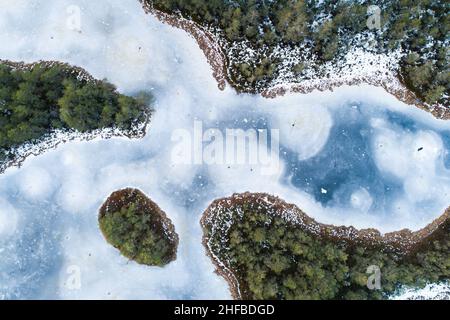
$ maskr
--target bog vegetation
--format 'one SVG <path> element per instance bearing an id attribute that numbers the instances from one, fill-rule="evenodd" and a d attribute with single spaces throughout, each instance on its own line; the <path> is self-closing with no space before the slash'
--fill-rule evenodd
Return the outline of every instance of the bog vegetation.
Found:
<path id="1" fill-rule="evenodd" d="M 367 1 L 329 1 L 283 0 L 272 1 L 262 0 L 144 0 L 159 10 L 173 14 L 181 13 L 184 17 L 193 19 L 202 25 L 221 29 L 226 43 L 248 41 L 252 48 L 258 50 L 264 48 L 263 53 L 252 59 L 230 59 L 229 71 L 232 83 L 244 91 L 254 91 L 258 88 L 264 88 L 272 79 L 276 78 L 280 65 L 286 62 L 278 56 L 273 54 L 274 48 L 280 45 L 285 48 L 301 45 L 311 50 L 318 58 L 317 64 L 329 61 L 337 61 L 350 49 L 355 46 L 363 46 L 379 53 L 388 53 L 399 48 L 407 54 L 401 59 L 399 74 L 401 80 L 423 100 L 431 104 L 437 102 L 448 105 L 449 84 L 448 53 L 450 18 L 448 14 L 450 5 L 449 1 L 433 0 L 411 0 L 389 1 L 385 0 Z M 291 71 L 301 79 L 308 79 L 307 70 L 314 69 L 314 62 L 307 60 L 291 66 Z M 371 4 L 380 7 L 380 28 L 368 29 L 367 20 L 372 13 L 367 9 Z M 372 34 L 375 41 L 369 43 L 363 39 L 359 42 L 351 41 L 360 33 Z M 240 54 L 235 51 L 231 55 Z"/>
<path id="2" fill-rule="evenodd" d="M 111 128 L 118 128 L 124 131 L 130 131 L 135 125 L 148 121 L 148 99 L 137 99 L 119 94 L 113 85 L 105 81 L 93 81 L 81 80 L 76 76 L 81 72 L 62 64 L 55 64 L 51 66 L 44 64 L 37 64 L 31 67 L 15 67 L 6 63 L 0 63 L 0 162 L 11 156 L 8 152 L 11 148 L 19 146 L 24 143 L 36 141 L 57 129 L 70 129 L 82 132 L 88 132 L 96 129 Z"/>
<path id="3" fill-rule="evenodd" d="M 107 241 L 121 252 L 124 256 L 141 264 L 153 266 L 163 266 L 176 259 L 176 254 L 178 243 L 178 236 L 175 231 L 173 224 L 163 211 L 140 191 L 135 189 L 124 189 L 113 193 L 101 207 L 99 217 L 99 225 L 101 230 Z"/>
<path id="4" fill-rule="evenodd" d="M 381 299 L 392 293 L 402 285 L 421 287 L 427 283 L 450 279 L 450 222 L 448 218 L 433 235 L 425 240 L 406 255 L 393 247 L 379 244 L 339 240 L 322 237 L 282 216 L 283 209 L 268 205 L 261 196 L 257 202 L 254 197 L 244 197 L 239 200 L 234 196 L 216 207 L 217 212 L 211 212 L 202 220 L 205 238 L 209 249 L 237 278 L 242 299 Z M 381 290 L 370 290 L 367 286 L 370 274 L 366 273 L 369 266 L 378 266 L 381 272 Z"/>

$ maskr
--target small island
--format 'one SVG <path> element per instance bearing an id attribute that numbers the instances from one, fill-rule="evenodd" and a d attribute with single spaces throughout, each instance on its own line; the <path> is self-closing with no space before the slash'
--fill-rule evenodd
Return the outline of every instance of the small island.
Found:
<path id="1" fill-rule="evenodd" d="M 201 221 L 204 232 L 203 244 L 216 267 L 216 272 L 227 280 L 234 299 L 386 299 L 402 286 L 422 288 L 428 283 L 434 283 L 450 279 L 450 209 L 428 226 L 416 232 L 403 230 L 382 235 L 375 229 L 358 230 L 352 227 L 336 226 L 321 224 L 309 217 L 296 206 L 285 202 L 277 197 L 262 193 L 244 193 L 221 199 L 215 200 L 206 210 Z M 368 288 L 369 277 L 377 267 L 380 272 L 380 288 Z"/>
<path id="2" fill-rule="evenodd" d="M 141 191 L 136 189 L 128 188 L 112 193 L 102 206 L 99 213 L 99 226 L 106 240 L 117 249 L 119 249 L 122 255 L 141 264 L 152 266 L 163 266 L 175 260 L 176 256 L 179 239 L 174 227 L 171 221 L 161 209 Z"/>

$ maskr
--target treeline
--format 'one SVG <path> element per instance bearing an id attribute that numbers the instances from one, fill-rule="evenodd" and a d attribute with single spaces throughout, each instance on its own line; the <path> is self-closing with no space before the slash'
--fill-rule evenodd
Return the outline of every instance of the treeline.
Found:
<path id="1" fill-rule="evenodd" d="M 110 127 L 125 130 L 130 130 L 136 125 L 148 120 L 148 100 L 131 98 L 118 93 L 113 85 L 105 81 L 95 81 L 81 80 L 76 77 L 81 71 L 62 64 L 54 64 L 50 66 L 43 63 L 32 66 L 23 66 L 14 67 L 13 64 L 0 63 L 0 162 L 5 159 L 10 149 L 26 142 L 32 142 L 57 129 L 72 129 L 83 132 Z"/>
<path id="2" fill-rule="evenodd" d="M 263 197 L 261 201 L 244 195 L 241 199 L 233 196 L 218 206 L 220 212 L 211 212 L 203 221 L 205 239 L 208 243 L 207 249 L 224 264 L 238 279 L 241 299 L 385 299 L 402 285 L 421 287 L 427 283 L 450 279 L 450 223 L 448 219 L 432 236 L 407 254 L 402 254 L 393 247 L 370 243 L 342 241 L 319 236 L 282 216 L 279 205 L 269 205 Z M 381 287 L 376 289 L 376 282 L 371 282 L 368 277 L 375 274 L 377 269 L 367 271 L 369 266 L 378 266 L 380 271 Z M 367 287 L 368 283 L 374 284 L 373 291 Z"/>
<path id="3" fill-rule="evenodd" d="M 375 52 L 388 53 L 400 47 L 406 54 L 400 63 L 400 79 L 423 100 L 431 104 L 437 102 L 449 105 L 444 95 L 449 94 L 449 84 L 448 55 L 447 51 L 450 22 L 448 13 L 450 5 L 448 1 L 435 0 L 365 1 L 329 1 L 279 0 L 275 1 L 259 0 L 143 0 L 152 4 L 157 9 L 171 14 L 180 13 L 185 17 L 193 19 L 202 25 L 220 28 L 228 42 L 248 40 L 254 48 L 268 47 L 273 48 L 279 44 L 286 46 L 304 45 L 312 49 L 321 62 L 337 60 L 350 49 L 349 45 L 356 45 L 351 40 L 357 35 L 365 31 L 373 33 L 376 41 L 370 45 Z M 235 63 L 231 60 L 230 70 L 232 79 L 241 81 L 245 90 L 254 91 L 261 83 L 265 83 L 277 76 L 274 72 L 279 64 L 284 62 L 266 55 L 263 59 L 249 63 Z M 369 5 L 377 5 L 381 10 L 380 29 L 369 30 L 367 26 L 368 10 Z M 307 66 L 301 63 L 292 67 L 294 72 L 300 74 Z M 367 47 L 367 43 L 363 40 L 359 45 Z"/>

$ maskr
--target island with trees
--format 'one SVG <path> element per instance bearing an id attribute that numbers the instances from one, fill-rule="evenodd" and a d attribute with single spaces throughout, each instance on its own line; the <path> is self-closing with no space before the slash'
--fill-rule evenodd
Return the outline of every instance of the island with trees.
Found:
<path id="1" fill-rule="evenodd" d="M 404 286 L 421 288 L 427 284 L 450 280 L 450 208 L 439 218 L 425 228 L 415 232 L 404 230 L 383 235 L 373 229 L 356 230 L 352 227 L 338 227 L 319 223 L 309 217 L 296 206 L 271 195 L 260 193 L 243 193 L 216 200 L 206 210 L 201 221 L 204 232 L 203 241 L 208 254 L 216 267 L 216 272 L 226 279 L 235 299 L 385 299 Z M 380 268 L 380 288 L 369 286 L 371 268 Z"/>
<path id="2" fill-rule="evenodd" d="M 448 11 L 450 4 L 444 1 L 414 0 L 388 1 L 324 1 L 290 0 L 268 1 L 261 0 L 239 1 L 213 0 L 140 0 L 147 12 L 154 14 L 163 21 L 184 29 L 195 37 L 215 70 L 216 79 L 223 85 L 220 73 L 239 92 L 261 93 L 267 96 L 273 96 L 287 91 L 281 84 L 289 84 L 293 91 L 308 92 L 314 89 L 325 89 L 338 85 L 364 82 L 382 86 L 402 100 L 431 112 L 438 118 L 450 118 L 448 101 L 450 73 L 448 69 L 449 21 Z M 355 49 L 394 59 L 386 67 L 394 79 L 386 76 L 384 70 L 348 79 L 342 76 L 342 72 L 347 66 L 346 55 Z M 380 64 L 379 60 L 371 61 L 360 61 L 356 64 Z M 215 62 L 211 60 L 220 60 L 223 70 Z M 182 19 L 194 22 L 190 26 Z M 222 51 L 213 55 L 212 51 Z"/>
<path id="3" fill-rule="evenodd" d="M 146 125 L 150 118 L 151 112 L 149 105 L 151 98 L 148 94 L 142 94 L 135 98 L 118 93 L 115 87 L 105 80 L 96 80 L 83 69 L 57 62 L 47 61 L 30 64 L 18 63 L 0 60 L 0 172 L 4 171 L 9 165 L 20 163 L 24 157 L 19 156 L 17 150 L 25 145 L 31 146 L 40 144 L 52 135 L 56 131 L 69 132 L 83 134 L 105 129 L 111 129 L 115 135 L 124 135 L 130 137 L 142 136 L 145 132 Z"/>
<path id="4" fill-rule="evenodd" d="M 112 193 L 101 207 L 99 213 L 99 226 L 106 240 L 113 246 L 119 250 L 121 254 L 129 259 L 145 265 L 162 267 L 176 259 L 178 243 L 179 239 L 172 222 L 160 208 L 140 190 L 130 188 L 126 188 Z"/>

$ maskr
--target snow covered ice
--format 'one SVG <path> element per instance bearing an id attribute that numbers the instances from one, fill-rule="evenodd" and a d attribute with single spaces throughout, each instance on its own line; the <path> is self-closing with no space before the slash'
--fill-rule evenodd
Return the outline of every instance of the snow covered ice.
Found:
<path id="1" fill-rule="evenodd" d="M 9 168 L 0 178 L 0 298 L 13 299 L 38 298 L 137 299 L 230 299 L 226 282 L 213 272 L 214 268 L 201 243 L 200 217 L 210 202 L 217 198 L 246 191 L 271 193 L 297 205 L 320 222 L 364 228 L 373 227 L 385 232 L 406 228 L 418 230 L 443 213 L 450 203 L 450 123 L 434 119 L 430 114 L 400 102 L 381 88 L 364 85 L 338 88 L 331 92 L 315 91 L 308 95 L 292 94 L 274 99 L 235 93 L 231 88 L 220 91 L 204 56 L 193 39 L 184 32 L 158 22 L 154 17 L 145 15 L 137 0 L 71 1 L 0 0 L 0 58 L 17 61 L 58 60 L 82 67 L 98 79 L 107 78 L 123 93 L 131 95 L 141 90 L 150 91 L 155 97 L 155 110 L 145 138 L 137 140 L 122 138 L 67 143 L 38 156 L 29 157 L 21 168 Z M 112 191 L 129 186 L 141 189 L 164 210 L 173 222 L 181 240 L 177 260 L 162 268 L 142 266 L 126 259 L 105 241 L 98 229 L 97 210 Z M 204 128 L 280 129 L 280 168 L 271 175 L 261 175 L 257 165 L 199 165 L 173 164 L 171 134 L 177 129 L 193 130 L 194 120 L 202 121 Z M 80 7 L 80 31 L 67 27 L 68 8 L 74 4 Z M 79 271 L 80 286 L 75 288 L 69 283 L 74 271 Z"/>

